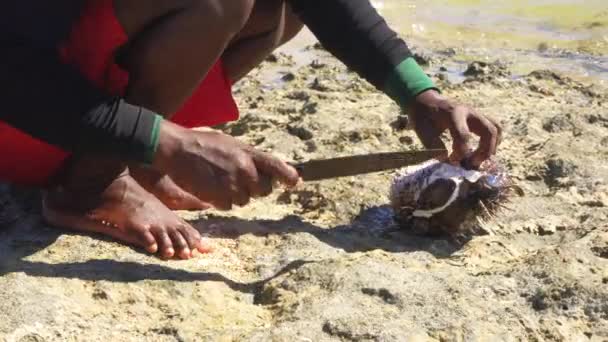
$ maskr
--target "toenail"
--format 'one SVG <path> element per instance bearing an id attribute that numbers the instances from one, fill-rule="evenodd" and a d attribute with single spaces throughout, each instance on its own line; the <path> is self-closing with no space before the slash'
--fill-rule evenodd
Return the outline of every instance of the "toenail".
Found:
<path id="1" fill-rule="evenodd" d="M 155 242 L 155 244 L 153 244 L 148 247 L 148 251 L 151 253 L 156 253 L 158 250 L 158 246 Z"/>

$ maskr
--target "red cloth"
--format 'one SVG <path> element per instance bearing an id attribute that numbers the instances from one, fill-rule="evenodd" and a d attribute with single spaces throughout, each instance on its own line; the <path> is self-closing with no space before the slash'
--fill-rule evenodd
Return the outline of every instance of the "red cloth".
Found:
<path id="1" fill-rule="evenodd" d="M 126 43 L 128 38 L 114 11 L 113 0 L 89 0 L 87 5 L 80 18 L 74 25 L 70 36 L 65 43 L 58 48 L 62 61 L 76 67 L 90 81 L 104 91 L 112 95 L 124 96 L 129 80 L 129 73 L 115 63 L 115 53 L 118 48 Z M 30 136 L 0 121 L 0 179 L 27 185 L 45 185 L 52 176 L 59 171 L 68 157 L 69 153 Z M 180 110 L 171 117 L 171 121 L 186 127 L 212 126 L 238 119 L 239 113 L 231 92 L 231 85 L 220 60 L 212 68 L 193 94 Z M 179 55 L 174 61 L 179 64 Z"/>

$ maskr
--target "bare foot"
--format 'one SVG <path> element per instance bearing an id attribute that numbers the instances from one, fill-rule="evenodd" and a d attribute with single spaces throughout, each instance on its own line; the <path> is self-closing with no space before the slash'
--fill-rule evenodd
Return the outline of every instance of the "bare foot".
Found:
<path id="1" fill-rule="evenodd" d="M 193 195 L 184 190 L 180 187 L 168 176 L 160 173 L 153 169 L 135 165 L 129 167 L 130 173 L 137 182 L 149 192 L 155 196 L 171 210 L 203 210 L 208 209 L 212 206 L 201 201 Z"/>
<path id="2" fill-rule="evenodd" d="M 209 246 L 204 243 L 199 232 L 169 209 L 154 196 L 141 187 L 125 170 L 108 177 L 106 173 L 102 176 L 98 170 L 92 171 L 91 164 L 76 166 L 66 177 L 66 181 L 60 185 L 46 191 L 43 198 L 43 216 L 50 224 L 75 230 L 104 234 L 126 243 L 142 247 L 151 253 L 158 253 L 165 258 L 178 257 L 184 259 L 192 258 L 195 249 L 204 254 L 210 251 Z"/>

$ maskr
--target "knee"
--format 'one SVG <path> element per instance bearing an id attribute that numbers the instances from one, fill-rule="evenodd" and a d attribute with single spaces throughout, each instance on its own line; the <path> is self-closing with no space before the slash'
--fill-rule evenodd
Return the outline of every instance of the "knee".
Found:
<path id="1" fill-rule="evenodd" d="M 252 13 L 255 4 L 255 0 L 232 0 L 228 1 L 224 0 L 220 0 L 220 2 L 224 8 L 223 9 L 223 18 L 225 18 L 227 24 L 231 26 L 235 30 L 235 34 L 242 30 L 248 21 Z"/>
<path id="2" fill-rule="evenodd" d="M 280 44 L 281 45 L 288 42 L 297 36 L 302 30 L 304 26 L 303 22 L 293 13 L 290 6 L 286 6 L 284 27 L 283 32 L 281 39 Z"/>
<path id="3" fill-rule="evenodd" d="M 272 48 L 276 48 L 295 37 L 300 32 L 304 25 L 291 10 L 291 8 L 285 0 L 257 0 L 254 11 L 255 11 L 254 17 L 258 23 L 258 30 L 264 33 L 264 39 Z"/>
<path id="4" fill-rule="evenodd" d="M 231 0 L 227 1 L 223 0 L 190 0 L 191 9 L 198 11 L 208 19 L 211 13 L 217 21 L 218 27 L 228 31 L 233 35 L 235 35 L 244 27 L 252 13 L 255 4 L 255 0 Z"/>
<path id="5" fill-rule="evenodd" d="M 303 29 L 304 25 L 303 23 L 293 11 L 290 5 L 286 1 L 284 9 L 284 20 L 280 38 L 278 44 L 278 46 L 282 45 L 288 42 L 294 38 Z"/>

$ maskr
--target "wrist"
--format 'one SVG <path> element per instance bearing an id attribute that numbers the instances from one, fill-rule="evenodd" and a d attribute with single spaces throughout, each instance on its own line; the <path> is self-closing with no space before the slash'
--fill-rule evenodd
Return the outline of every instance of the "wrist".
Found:
<path id="1" fill-rule="evenodd" d="M 414 58 L 410 57 L 399 64 L 392 72 L 389 76 L 384 88 L 385 93 L 398 103 L 403 108 L 410 106 L 419 95 L 433 89 L 436 93 L 440 93 L 438 89 L 430 78 L 416 62 Z"/>
<path id="2" fill-rule="evenodd" d="M 416 96 L 413 102 L 407 107 L 412 111 L 421 115 L 428 116 L 436 119 L 438 115 L 450 114 L 454 108 L 453 103 L 435 89 L 430 89 L 423 92 Z"/>
<path id="3" fill-rule="evenodd" d="M 447 98 L 441 94 L 438 90 L 433 88 L 434 89 L 428 89 L 420 93 L 416 96 L 412 102 L 413 105 L 419 104 L 424 105 L 431 104 L 435 104 L 447 101 Z"/>
<path id="4" fill-rule="evenodd" d="M 145 148 L 143 155 L 143 161 L 148 164 L 152 164 L 155 158 L 159 143 L 160 131 L 161 126 L 163 121 L 163 117 L 157 114 L 155 114 L 149 133 L 148 143 Z"/>
<path id="5" fill-rule="evenodd" d="M 171 161 L 179 150 L 182 149 L 185 128 L 182 127 L 166 120 L 162 120 L 159 125 L 157 146 L 155 152 L 151 165 L 159 171 L 166 171 L 171 163 Z"/>

